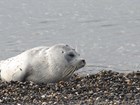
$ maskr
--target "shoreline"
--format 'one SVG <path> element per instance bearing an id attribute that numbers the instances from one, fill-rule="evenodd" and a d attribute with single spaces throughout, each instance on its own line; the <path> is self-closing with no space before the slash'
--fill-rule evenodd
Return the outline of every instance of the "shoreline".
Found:
<path id="1" fill-rule="evenodd" d="M 140 71 L 129 73 L 123 73 L 115 72 L 110 70 L 108 71 L 104 70 L 95 74 L 89 75 L 84 77 L 74 74 L 70 80 L 65 82 L 62 81 L 58 83 L 54 83 L 42 84 L 39 85 L 29 81 L 25 82 L 12 81 L 8 83 L 9 82 L 2 82 L 0 79 L 0 104 L 19 105 L 33 104 L 46 105 L 54 105 L 52 104 L 59 105 L 57 104 L 64 105 L 72 105 L 70 104 L 76 105 L 85 105 L 83 104 L 90 105 L 136 105 L 140 104 Z"/>

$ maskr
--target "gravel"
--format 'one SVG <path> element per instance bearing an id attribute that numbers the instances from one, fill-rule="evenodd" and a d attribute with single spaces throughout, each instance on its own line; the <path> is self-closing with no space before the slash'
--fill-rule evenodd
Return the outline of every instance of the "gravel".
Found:
<path id="1" fill-rule="evenodd" d="M 32 104 L 37 105 L 59 105 L 57 104 L 64 105 L 94 105 L 140 105 L 140 71 L 129 73 L 122 73 L 111 71 L 112 70 L 108 71 L 103 70 L 98 73 L 90 75 L 83 77 L 78 76 L 80 75 L 74 74 L 70 80 L 65 82 L 61 81 L 58 83 L 38 84 L 29 81 L 25 82 L 13 81 L 9 82 L 2 82 L 0 79 L 0 105 L 6 104 L 7 105 L 28 105 Z"/>

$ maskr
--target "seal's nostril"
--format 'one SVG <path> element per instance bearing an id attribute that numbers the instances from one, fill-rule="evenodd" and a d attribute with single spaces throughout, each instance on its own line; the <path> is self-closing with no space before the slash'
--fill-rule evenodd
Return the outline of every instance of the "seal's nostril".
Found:
<path id="1" fill-rule="evenodd" d="M 85 64 L 86 63 L 85 60 L 83 60 L 81 61 Z"/>

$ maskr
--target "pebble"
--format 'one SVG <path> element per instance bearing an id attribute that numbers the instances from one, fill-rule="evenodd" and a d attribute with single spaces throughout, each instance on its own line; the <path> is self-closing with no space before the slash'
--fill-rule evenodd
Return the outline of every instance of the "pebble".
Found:
<path id="1" fill-rule="evenodd" d="M 44 99 L 46 96 L 47 95 L 44 95 L 40 96 Z"/>
<path id="2" fill-rule="evenodd" d="M 32 104 L 47 105 L 55 105 L 59 104 L 63 105 L 67 104 L 68 105 L 75 105 L 73 104 L 84 105 L 86 104 L 91 105 L 125 105 L 123 104 L 132 105 L 140 105 L 140 72 L 134 72 L 126 74 L 127 73 L 122 73 L 116 72 L 109 70 L 110 71 L 103 70 L 98 73 L 90 75 L 84 77 L 77 75 L 74 74 L 70 80 L 65 82 L 62 81 L 58 83 L 38 84 L 28 81 L 24 82 L 12 81 L 8 83 L 9 82 L 2 82 L 0 79 L 0 104 L 24 105 Z"/>
<path id="3" fill-rule="evenodd" d="M 42 102 L 42 105 L 47 105 L 47 102 Z"/>
<path id="4" fill-rule="evenodd" d="M 2 103 L 4 101 L 0 99 L 0 103 Z"/>

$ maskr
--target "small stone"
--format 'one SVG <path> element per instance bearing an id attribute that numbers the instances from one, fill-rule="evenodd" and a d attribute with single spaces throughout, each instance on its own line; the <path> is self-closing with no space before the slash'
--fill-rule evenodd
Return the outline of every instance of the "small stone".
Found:
<path id="1" fill-rule="evenodd" d="M 37 101 L 36 99 L 35 99 L 33 99 L 33 103 L 35 103 L 36 105 Z"/>
<path id="2" fill-rule="evenodd" d="M 42 102 L 42 105 L 47 105 L 47 102 Z"/>
<path id="3" fill-rule="evenodd" d="M 47 96 L 45 94 L 41 96 L 43 99 Z"/>
<path id="4" fill-rule="evenodd" d="M 56 102 L 53 103 L 54 105 L 58 103 Z"/>
<path id="5" fill-rule="evenodd" d="M 28 99 L 28 96 L 24 96 L 23 99 L 24 100 Z"/>
<path id="6" fill-rule="evenodd" d="M 0 103 L 2 103 L 4 101 L 0 99 Z"/>
<path id="7" fill-rule="evenodd" d="M 89 94 L 93 94 L 93 93 L 92 89 L 90 92 L 89 90 Z"/>
<path id="8" fill-rule="evenodd" d="M 125 80 L 129 86 L 130 85 L 132 84 L 132 81 L 128 79 L 126 80 Z"/>

